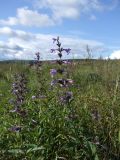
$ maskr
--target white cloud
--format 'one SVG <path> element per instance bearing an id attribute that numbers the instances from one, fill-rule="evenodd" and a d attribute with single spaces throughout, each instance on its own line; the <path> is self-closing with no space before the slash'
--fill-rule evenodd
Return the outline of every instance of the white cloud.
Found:
<path id="1" fill-rule="evenodd" d="M 113 0 L 113 2 L 111 3 L 107 3 L 106 5 L 99 0 L 34 0 L 37 8 L 47 8 L 51 10 L 52 14 L 54 20 L 59 21 L 63 19 L 64 18 L 77 18 L 82 14 L 88 14 L 94 12 L 92 11 L 97 11 L 110 10 L 114 9 L 117 5 L 118 0 Z M 95 20 L 95 17 L 94 18 Z"/>
<path id="2" fill-rule="evenodd" d="M 20 38 L 24 40 L 28 40 L 27 41 L 33 40 L 34 36 L 32 33 L 28 33 L 20 30 L 14 30 L 9 27 L 4 27 L 0 28 L 0 35 L 6 36 L 14 38 L 14 37 L 17 38 L 15 37 Z"/>
<path id="3" fill-rule="evenodd" d="M 112 3 L 107 3 L 106 5 L 99 0 L 32 0 L 30 1 L 34 2 L 35 10 L 30 9 L 27 7 L 19 8 L 17 9 L 17 13 L 15 17 L 8 17 L 8 19 L 7 20 L 1 19 L 0 22 L 1 25 L 11 25 L 9 26 L 17 25 L 30 26 L 41 27 L 48 26 L 52 26 L 56 24 L 62 23 L 63 19 L 67 18 L 68 19 L 76 19 L 80 17 L 83 14 L 87 15 L 89 17 L 90 13 L 92 15 L 91 18 L 91 20 L 95 20 L 96 19 L 95 14 L 93 17 L 93 12 L 95 11 L 112 10 L 117 6 L 118 2 L 118 0 L 113 0 Z M 46 13 L 41 12 L 44 10 Z"/>
<path id="4" fill-rule="evenodd" d="M 120 50 L 117 50 L 113 51 L 113 53 L 108 57 L 111 59 L 120 59 Z"/>
<path id="5" fill-rule="evenodd" d="M 102 9 L 102 5 L 100 4 L 99 0 L 36 0 L 36 6 L 41 9 L 42 8 L 47 8 L 51 10 L 53 19 L 57 21 L 59 21 L 63 19 L 64 18 L 77 18 L 83 13 L 84 13 L 94 10 L 100 10 Z"/>
<path id="6" fill-rule="evenodd" d="M 18 8 L 17 10 L 17 14 L 16 17 L 9 17 L 8 20 L 0 20 L 0 24 L 5 25 L 12 25 L 10 26 L 16 25 L 31 26 L 41 27 L 45 26 L 49 26 L 54 25 L 54 23 L 51 19 L 47 14 L 42 14 L 37 11 L 35 11 L 31 10 L 26 7 L 22 8 Z"/>
<path id="7" fill-rule="evenodd" d="M 43 59 L 53 59 L 58 58 L 57 55 L 50 53 L 50 49 L 55 47 L 57 47 L 53 45 L 52 40 L 53 37 L 57 37 L 57 35 L 39 34 L 34 34 L 27 32 L 26 32 L 19 30 L 14 30 L 8 27 L 2 27 L 4 28 L 0 28 L 0 34 L 4 35 L 2 36 L 7 36 L 7 39 L 3 41 L 0 41 L 0 58 L 2 57 L 9 58 L 26 59 L 34 59 L 35 55 L 34 57 L 35 52 L 41 52 L 41 55 Z M 78 38 L 65 36 L 60 35 L 60 41 L 61 41 L 64 48 L 71 48 L 72 51 L 68 58 L 73 58 L 73 55 L 78 55 L 78 58 L 82 58 L 83 57 L 85 52 L 86 52 L 86 45 L 88 44 L 90 47 L 95 53 L 105 48 L 103 43 L 92 40 L 86 40 Z M 66 57 L 65 55 L 64 58 Z"/>

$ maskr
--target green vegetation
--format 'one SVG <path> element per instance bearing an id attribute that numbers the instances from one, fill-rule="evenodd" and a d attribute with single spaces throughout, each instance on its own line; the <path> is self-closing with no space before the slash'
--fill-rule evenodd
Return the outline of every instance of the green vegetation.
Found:
<path id="1" fill-rule="evenodd" d="M 120 158 L 120 60 L 92 60 L 88 60 L 72 61 L 67 68 L 69 75 L 67 76 L 75 82 L 69 87 L 73 94 L 73 98 L 68 104 L 61 104 L 59 100 L 59 87 L 55 86 L 51 87 L 50 82 L 51 84 L 52 79 L 50 75 L 50 69 L 58 67 L 58 64 L 47 62 L 43 62 L 40 70 L 36 71 L 36 66 L 31 66 L 26 62 L 1 62 L 0 65 L 0 160 L 119 160 Z M 15 101 L 16 97 L 12 92 L 12 85 L 15 80 L 14 75 L 23 73 L 25 75 L 27 82 L 26 84 L 27 90 L 25 97 L 24 103 L 19 106 L 23 109 L 20 111 L 13 111 L 15 104 L 11 101 Z M 39 93 L 39 96 L 35 95 Z"/>

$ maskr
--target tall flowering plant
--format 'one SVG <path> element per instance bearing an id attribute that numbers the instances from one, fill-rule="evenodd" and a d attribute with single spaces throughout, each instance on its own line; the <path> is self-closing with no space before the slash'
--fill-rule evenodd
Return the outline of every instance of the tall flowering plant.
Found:
<path id="1" fill-rule="evenodd" d="M 24 73 L 19 73 L 21 74 L 16 74 L 14 77 L 15 80 L 13 84 L 12 85 L 12 92 L 14 96 L 14 100 L 10 100 L 10 102 L 14 105 L 14 109 L 10 111 L 12 112 L 16 112 L 21 115 L 24 116 L 26 114 L 24 110 L 22 109 L 22 105 L 24 104 L 27 91 L 27 86 L 26 88 L 27 82 L 27 81 L 26 77 Z"/>
<path id="2" fill-rule="evenodd" d="M 69 86 L 73 84 L 73 80 L 72 79 L 68 79 L 67 74 L 67 70 L 65 70 L 64 65 L 65 64 L 69 64 L 70 62 L 63 60 L 62 61 L 63 53 L 65 53 L 69 54 L 71 50 L 70 48 L 66 49 L 63 48 L 59 39 L 59 37 L 55 38 L 53 38 L 53 43 L 56 43 L 57 47 L 56 49 L 51 49 L 51 53 L 53 53 L 57 52 L 58 56 L 59 57 L 57 61 L 56 61 L 59 67 L 57 69 L 55 68 L 50 69 L 50 74 L 53 79 L 51 83 L 51 87 L 52 86 L 58 85 L 60 88 L 64 88 L 58 93 L 61 93 L 59 97 L 59 101 L 63 104 L 70 103 L 73 98 L 73 94 L 70 90 L 69 92 Z M 55 76 L 59 74 L 60 75 L 59 78 L 56 79 Z"/>
<path id="3" fill-rule="evenodd" d="M 35 62 L 35 68 L 36 76 L 38 84 L 38 86 L 37 90 L 36 95 L 34 95 L 33 94 L 32 99 L 40 98 L 44 98 L 46 96 L 42 95 L 45 94 L 46 90 L 45 92 L 45 85 L 44 81 L 45 81 L 43 76 L 42 65 L 41 57 L 40 52 L 38 52 L 34 55 L 36 55 Z"/>
<path id="4" fill-rule="evenodd" d="M 28 91 L 27 86 L 27 81 L 26 77 L 24 73 L 18 73 L 20 74 L 15 74 L 14 79 L 14 83 L 12 85 L 12 94 L 14 95 L 14 99 L 12 99 L 9 101 L 13 106 L 14 108 L 11 110 L 10 111 L 11 113 L 15 113 L 21 117 L 24 118 L 27 116 L 27 112 L 26 108 L 24 108 L 25 101 L 26 99 L 26 95 Z M 9 129 L 9 130 L 14 132 L 18 132 L 21 131 L 21 127 L 20 125 L 16 125 L 16 124 Z"/>

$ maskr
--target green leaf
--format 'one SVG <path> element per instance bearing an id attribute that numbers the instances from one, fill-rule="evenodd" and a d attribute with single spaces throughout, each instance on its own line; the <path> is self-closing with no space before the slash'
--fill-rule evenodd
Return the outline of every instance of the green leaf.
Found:
<path id="1" fill-rule="evenodd" d="M 10 153 L 17 154 L 24 154 L 24 152 L 20 149 L 12 149 L 7 151 Z"/>
<path id="2" fill-rule="evenodd" d="M 96 153 L 96 147 L 93 143 L 89 142 L 88 141 L 92 154 L 95 155 Z"/>
<path id="3" fill-rule="evenodd" d="M 41 147 L 37 147 L 28 149 L 27 152 L 27 153 L 36 151 L 40 150 L 44 150 L 45 149 L 42 145 Z"/>

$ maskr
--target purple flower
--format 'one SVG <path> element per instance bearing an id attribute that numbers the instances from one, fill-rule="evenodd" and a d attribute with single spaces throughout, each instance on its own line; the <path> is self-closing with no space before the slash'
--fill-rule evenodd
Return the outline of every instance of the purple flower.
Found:
<path id="1" fill-rule="evenodd" d="M 51 49 L 51 53 L 55 52 L 57 50 L 55 49 Z"/>
<path id="2" fill-rule="evenodd" d="M 40 53 L 38 52 L 37 51 L 36 55 L 38 62 L 40 59 Z"/>
<path id="3" fill-rule="evenodd" d="M 52 77 L 57 74 L 57 70 L 55 69 L 50 69 L 50 73 Z"/>
<path id="4" fill-rule="evenodd" d="M 69 54 L 71 50 L 70 48 L 66 49 L 62 49 L 68 53 L 66 54 Z"/>
<path id="5" fill-rule="evenodd" d="M 21 127 L 19 126 L 12 126 L 9 130 L 13 132 L 20 132 L 21 131 Z"/>

